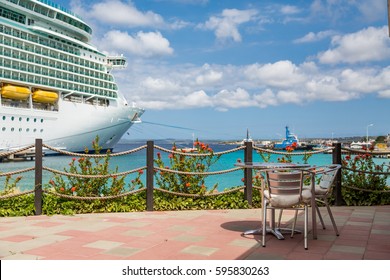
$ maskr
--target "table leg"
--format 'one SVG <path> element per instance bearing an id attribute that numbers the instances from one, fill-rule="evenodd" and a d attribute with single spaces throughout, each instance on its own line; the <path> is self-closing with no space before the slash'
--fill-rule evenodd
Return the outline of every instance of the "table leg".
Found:
<path id="1" fill-rule="evenodd" d="M 312 217 L 312 225 L 313 239 L 317 239 L 317 232 L 316 213 L 316 209 L 315 190 L 315 173 L 312 173 L 311 184 L 312 197 L 311 198 Z"/>

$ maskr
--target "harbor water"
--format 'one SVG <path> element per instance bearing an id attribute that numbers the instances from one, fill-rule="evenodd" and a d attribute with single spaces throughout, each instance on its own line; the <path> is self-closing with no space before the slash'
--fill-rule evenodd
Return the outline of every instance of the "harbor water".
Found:
<path id="1" fill-rule="evenodd" d="M 109 170 L 114 171 L 118 166 L 118 172 L 131 170 L 146 166 L 146 149 L 133 153 L 127 155 L 111 157 L 109 165 Z M 216 175 L 209 175 L 206 179 L 206 185 L 210 190 L 216 183 L 218 185 L 217 191 L 222 191 L 228 188 L 242 185 L 243 171 L 238 169 L 237 171 Z M 244 150 L 240 150 L 221 155 L 218 161 L 212 165 L 209 171 L 222 171 L 232 169 L 237 160 L 244 161 Z M 43 157 L 43 166 L 62 171 L 69 168 L 69 164 L 74 157 L 61 155 Z M 34 166 L 34 161 L 12 161 L 0 163 L 0 173 L 12 172 Z M 20 175 L 22 179 L 18 184 L 18 188 L 22 191 L 33 189 L 35 179 L 35 175 L 34 171 L 13 175 L 13 179 Z M 307 160 L 309 164 L 315 166 L 327 165 L 332 163 L 332 155 L 320 153 L 314 154 Z M 112 152 L 116 153 L 135 149 L 146 144 L 146 142 L 136 142 L 129 144 L 118 144 Z M 236 145 L 213 143 L 208 143 L 214 152 L 223 152 L 231 150 L 237 147 Z M 174 144 L 164 141 L 156 141 L 155 145 L 159 146 L 166 149 L 171 149 Z M 43 173 L 43 185 L 47 184 L 54 174 L 44 170 Z M 155 149 L 155 154 L 159 152 L 163 160 L 169 165 L 168 153 Z M 258 151 L 253 150 L 253 162 L 262 162 L 263 160 Z M 176 147 L 181 148 L 189 147 L 193 144 L 189 142 L 176 142 Z M 303 155 L 297 155 L 293 157 L 293 162 L 298 163 L 304 163 Z M 272 154 L 269 160 L 271 162 L 277 162 L 282 155 Z M 132 173 L 125 178 L 128 185 L 137 174 Z M 375 159 L 377 164 L 383 163 L 390 164 L 389 159 L 379 159 Z M 4 189 L 4 184 L 5 178 L 3 175 L 0 179 L 0 191 Z M 145 174 L 140 178 L 145 182 Z"/>

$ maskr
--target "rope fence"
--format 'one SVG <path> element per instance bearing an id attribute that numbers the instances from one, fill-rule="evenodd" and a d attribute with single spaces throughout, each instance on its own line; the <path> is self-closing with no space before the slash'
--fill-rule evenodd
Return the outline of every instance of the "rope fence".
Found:
<path id="1" fill-rule="evenodd" d="M 180 149 L 172 150 L 155 145 L 153 141 L 148 141 L 147 144 L 131 150 L 116 153 L 96 154 L 75 153 L 62 150 L 43 143 L 41 139 L 37 139 L 36 144 L 13 151 L 0 153 L 0 156 L 6 156 L 32 149 L 36 151 L 35 158 L 36 163 L 35 167 L 27 168 L 10 172 L 0 173 L 0 177 L 9 176 L 31 171 L 35 171 L 35 186 L 34 190 L 12 194 L 8 194 L 0 195 L 1 200 L 34 193 L 36 213 L 41 213 L 43 209 L 36 209 L 42 206 L 43 193 L 52 195 L 67 199 L 80 200 L 111 200 L 133 195 L 145 191 L 147 198 L 147 210 L 153 211 L 153 192 L 156 191 L 170 194 L 178 196 L 198 198 L 222 195 L 239 191 L 243 191 L 245 199 L 252 206 L 252 196 L 253 190 L 261 190 L 261 187 L 253 185 L 253 169 L 249 168 L 237 167 L 223 170 L 213 171 L 196 172 L 177 170 L 167 167 L 166 168 L 155 166 L 155 150 L 187 157 L 216 157 L 239 151 L 244 151 L 244 162 L 252 162 L 252 156 L 253 150 L 262 153 L 295 156 L 305 156 L 322 153 L 332 153 L 332 159 L 333 163 L 341 164 L 341 155 L 343 152 L 368 154 L 375 155 L 385 155 L 390 153 L 355 150 L 347 148 L 341 148 L 341 145 L 336 145 L 332 147 L 312 151 L 296 152 L 290 152 L 276 151 L 254 146 L 252 142 L 245 142 L 245 145 L 232 149 L 220 152 L 198 153 L 186 152 Z M 85 197 L 60 193 L 51 189 L 42 189 L 42 171 L 46 171 L 59 176 L 71 177 L 81 179 L 107 179 L 130 175 L 137 172 L 141 174 L 145 169 L 146 187 L 140 187 L 139 189 L 125 192 L 115 195 Z M 131 170 L 106 174 L 83 174 L 66 171 L 61 171 L 42 165 L 43 148 L 48 149 L 55 153 L 70 156 L 82 158 L 99 158 L 123 156 L 138 152 L 142 150 L 146 149 L 146 166 L 142 166 Z M 200 194 L 196 194 L 181 192 L 177 192 L 161 187 L 154 186 L 154 176 L 160 176 L 164 173 L 170 173 L 178 175 L 195 176 L 208 176 L 221 175 L 241 170 L 244 172 L 244 186 L 239 186 L 220 192 L 216 192 Z M 390 172 L 372 172 L 352 169 L 344 166 L 343 169 L 352 172 L 359 172 L 364 174 L 381 175 L 389 176 Z M 336 204 L 339 205 L 341 199 L 341 171 L 339 177 L 336 181 Z M 360 191 L 389 193 L 390 190 L 384 190 L 380 191 L 357 188 L 353 186 L 342 186 Z M 157 171 L 161 171 L 159 175 Z"/>

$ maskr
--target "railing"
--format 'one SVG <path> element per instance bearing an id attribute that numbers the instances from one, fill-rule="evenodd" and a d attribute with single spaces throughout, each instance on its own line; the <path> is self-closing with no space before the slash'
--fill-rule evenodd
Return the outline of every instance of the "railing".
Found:
<path id="1" fill-rule="evenodd" d="M 252 206 L 253 194 L 253 190 L 261 187 L 253 185 L 253 169 L 237 167 L 225 170 L 199 173 L 195 172 L 186 172 L 164 168 L 156 167 L 154 155 L 156 149 L 164 152 L 191 157 L 199 157 L 212 155 L 217 156 L 234 152 L 244 150 L 244 162 L 248 163 L 253 161 L 253 152 L 286 155 L 307 155 L 328 152 L 332 151 L 332 164 L 342 164 L 342 152 L 358 154 L 389 155 L 390 152 L 372 152 L 361 150 L 355 150 L 344 148 L 338 143 L 331 147 L 321 150 L 301 153 L 293 152 L 295 153 L 270 150 L 253 146 L 252 142 L 245 142 L 244 146 L 222 152 L 201 154 L 176 151 L 170 150 L 154 145 L 154 141 L 148 141 L 146 144 L 135 149 L 123 152 L 110 154 L 111 157 L 126 155 L 146 149 L 146 166 L 142 166 L 135 169 L 122 172 L 100 175 L 85 175 L 60 171 L 43 165 L 43 148 L 46 148 L 56 153 L 77 157 L 102 158 L 108 156 L 104 154 L 84 154 L 69 152 L 49 146 L 43 143 L 41 139 L 36 139 L 35 145 L 31 145 L 22 149 L 8 152 L 0 153 L 1 158 L 35 148 L 35 166 L 30 168 L 23 169 L 12 172 L 0 173 L 0 177 L 10 176 L 27 172 L 35 171 L 34 177 L 35 181 L 33 190 L 17 193 L 11 193 L 0 196 L 0 200 L 34 193 L 34 197 L 35 215 L 42 215 L 43 193 L 54 195 L 69 199 L 88 200 L 105 200 L 118 198 L 134 194 L 139 192 L 146 191 L 146 211 L 153 211 L 154 204 L 153 199 L 154 190 L 181 196 L 201 197 L 222 195 L 228 193 L 240 191 L 244 190 L 244 197 L 248 204 Z M 126 176 L 130 174 L 146 170 L 146 187 L 118 194 L 118 195 L 100 197 L 84 197 L 72 195 L 67 195 L 42 188 L 42 175 L 44 170 L 62 176 L 84 178 L 108 178 L 118 176 Z M 173 192 L 162 188 L 155 188 L 154 181 L 156 171 L 168 172 L 190 176 L 195 175 L 219 175 L 234 172 L 243 168 L 244 176 L 243 185 L 223 192 L 204 194 L 193 194 Z M 340 171 L 336 177 L 335 186 L 335 205 L 341 205 L 343 200 L 341 191 L 342 185 L 342 177 Z M 368 172 L 376 174 L 389 176 L 390 172 Z M 358 170 L 354 170 L 344 167 L 342 168 L 353 172 L 368 173 Z M 370 192 L 371 190 L 358 189 L 364 191 Z M 343 186 L 353 189 L 353 186 Z M 390 192 L 390 189 L 383 191 L 384 192 Z"/>

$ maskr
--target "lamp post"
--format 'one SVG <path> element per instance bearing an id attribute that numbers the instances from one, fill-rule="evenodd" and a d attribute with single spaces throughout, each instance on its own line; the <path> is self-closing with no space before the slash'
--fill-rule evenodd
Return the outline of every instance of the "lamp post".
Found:
<path id="1" fill-rule="evenodd" d="M 367 124 L 366 131 L 366 147 L 368 150 L 368 128 L 374 125 L 375 124 L 369 124 L 368 126 Z"/>

